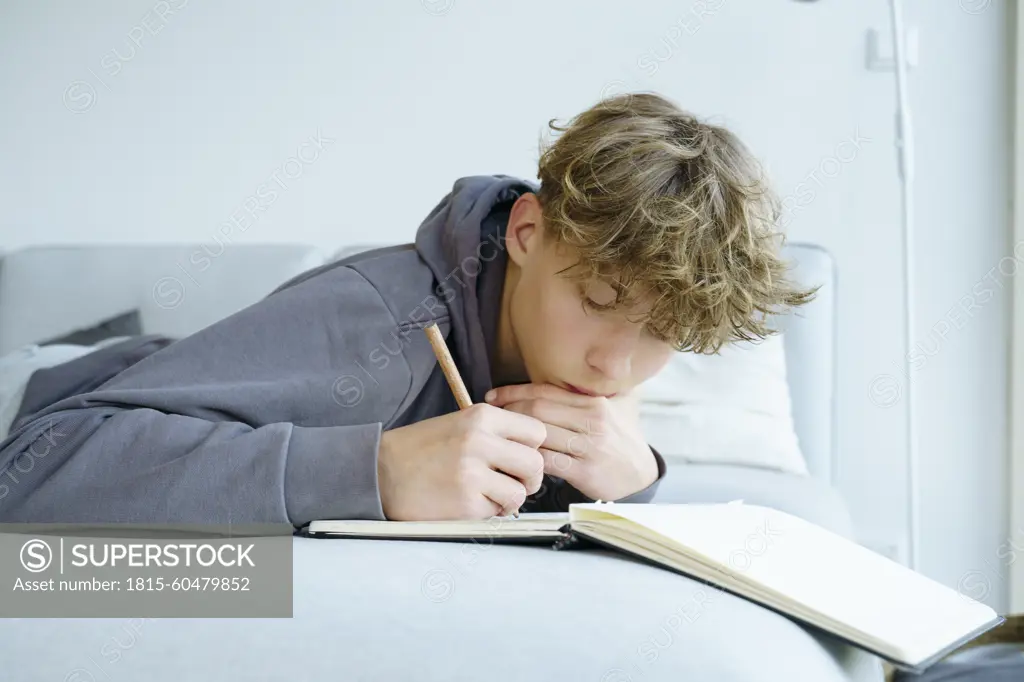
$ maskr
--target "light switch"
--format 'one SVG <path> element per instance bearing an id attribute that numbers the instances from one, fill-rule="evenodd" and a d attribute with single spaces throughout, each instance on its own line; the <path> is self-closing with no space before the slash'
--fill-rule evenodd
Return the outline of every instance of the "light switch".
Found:
<path id="1" fill-rule="evenodd" d="M 866 42 L 866 68 L 873 71 L 893 71 L 895 67 L 895 60 L 893 52 L 892 37 L 889 31 L 882 31 L 872 28 L 867 31 Z M 908 70 L 918 65 L 919 52 L 919 30 L 913 26 L 906 29 L 905 42 L 905 56 Z"/>

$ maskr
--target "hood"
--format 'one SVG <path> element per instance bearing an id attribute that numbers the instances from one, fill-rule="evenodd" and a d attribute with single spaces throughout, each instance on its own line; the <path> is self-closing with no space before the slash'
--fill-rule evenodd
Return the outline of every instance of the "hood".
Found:
<path id="1" fill-rule="evenodd" d="M 451 331 L 448 340 L 454 359 L 474 402 L 483 401 L 483 395 L 490 387 L 490 369 L 477 292 L 478 280 L 489 259 L 493 259 L 494 246 L 482 246 L 482 225 L 495 206 L 517 198 L 523 194 L 537 191 L 536 185 L 521 179 L 502 175 L 465 177 L 456 181 L 451 192 L 433 209 L 418 229 L 415 241 L 416 249 L 439 283 L 435 292 L 446 304 L 451 314 Z"/>

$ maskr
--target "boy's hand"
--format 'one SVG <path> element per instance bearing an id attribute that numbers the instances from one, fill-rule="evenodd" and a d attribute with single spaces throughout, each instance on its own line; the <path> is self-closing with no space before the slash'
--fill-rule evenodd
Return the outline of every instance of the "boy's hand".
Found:
<path id="1" fill-rule="evenodd" d="M 378 487 L 385 517 L 392 520 L 482 519 L 497 515 L 504 516 L 518 510 L 528 496 L 538 491 L 543 481 L 544 459 L 538 449 L 547 436 L 544 424 L 533 418 L 484 404 L 476 404 L 466 409 L 384 432 L 378 450 Z"/>
<path id="2" fill-rule="evenodd" d="M 609 398 L 580 395 L 550 384 L 524 384 L 495 388 L 489 404 L 538 419 L 546 425 L 547 433 L 540 450 L 544 457 L 545 473 L 562 478 L 590 499 L 613 500 L 620 499 L 648 487 L 658 476 L 657 462 L 640 429 L 635 400 L 628 395 Z"/>

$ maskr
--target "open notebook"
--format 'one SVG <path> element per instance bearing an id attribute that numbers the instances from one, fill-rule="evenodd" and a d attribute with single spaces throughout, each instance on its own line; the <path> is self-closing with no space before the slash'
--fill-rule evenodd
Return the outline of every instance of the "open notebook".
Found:
<path id="1" fill-rule="evenodd" d="M 920 672 L 951 651 L 1004 621 L 994 610 L 835 533 L 778 510 L 735 502 L 724 504 L 631 504 L 597 503 L 571 505 L 568 514 L 530 514 L 479 521 L 413 522 L 367 521 L 314 521 L 303 531 L 311 537 L 351 537 L 409 539 L 547 542 L 557 549 L 597 545 L 624 552 L 723 589 L 828 632 L 876 654 L 905 669 Z"/>

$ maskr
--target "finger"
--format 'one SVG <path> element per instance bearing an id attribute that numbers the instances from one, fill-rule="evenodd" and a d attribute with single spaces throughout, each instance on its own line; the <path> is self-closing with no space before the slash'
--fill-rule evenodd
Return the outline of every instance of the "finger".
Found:
<path id="1" fill-rule="evenodd" d="M 595 434 L 589 429 L 585 432 L 578 432 L 552 427 L 549 431 L 549 438 L 544 447 L 561 453 L 576 459 L 586 459 L 592 455 Z"/>
<path id="2" fill-rule="evenodd" d="M 596 422 L 587 417 L 584 421 L 584 428 L 574 429 L 566 428 L 547 422 L 547 418 L 542 417 L 546 428 L 546 438 L 540 447 L 560 452 L 575 458 L 586 458 L 591 451 L 594 441 L 593 436 L 599 435 L 595 428 Z M 511 411 L 523 410 L 534 412 L 528 403 L 513 403 L 503 409 Z"/>
<path id="3" fill-rule="evenodd" d="M 527 496 L 526 490 L 519 481 L 499 472 L 488 472 L 481 491 L 485 497 L 500 508 L 498 515 L 507 516 L 517 512 L 524 503 Z"/>
<path id="4" fill-rule="evenodd" d="M 535 449 L 541 445 L 546 437 L 546 430 L 544 424 L 536 418 L 520 413 L 509 411 L 481 403 L 470 408 L 464 412 L 472 411 L 476 418 L 481 420 L 481 425 L 489 432 L 504 439 L 514 441 L 530 448 Z"/>
<path id="5" fill-rule="evenodd" d="M 553 384 L 541 383 L 531 383 L 499 387 L 489 391 L 485 397 L 486 403 L 500 407 L 516 401 L 543 398 L 569 405 L 583 406 L 590 405 L 593 401 L 604 399 L 578 394 Z"/>
<path id="6" fill-rule="evenodd" d="M 545 465 L 544 459 L 537 450 L 512 441 L 496 439 L 494 443 L 488 450 L 486 457 L 490 467 L 516 479 L 524 486 L 528 494 L 532 494 L 538 490 L 542 482 Z"/>
<path id="7" fill-rule="evenodd" d="M 590 432 L 596 416 L 589 406 L 583 407 L 564 404 L 545 399 L 533 399 L 521 401 L 515 401 L 506 405 L 503 409 L 533 417 L 539 420 L 548 426 L 556 426 L 569 431 L 584 433 Z"/>
<path id="8" fill-rule="evenodd" d="M 568 480 L 572 478 L 572 471 L 578 464 L 579 460 L 565 453 L 541 447 L 540 452 L 544 461 L 544 473 L 564 479 Z"/>
<path id="9" fill-rule="evenodd" d="M 478 498 L 477 504 L 474 504 L 468 514 L 465 518 L 478 519 L 485 519 L 497 516 L 506 516 L 500 503 L 494 501 L 482 494 Z"/>

